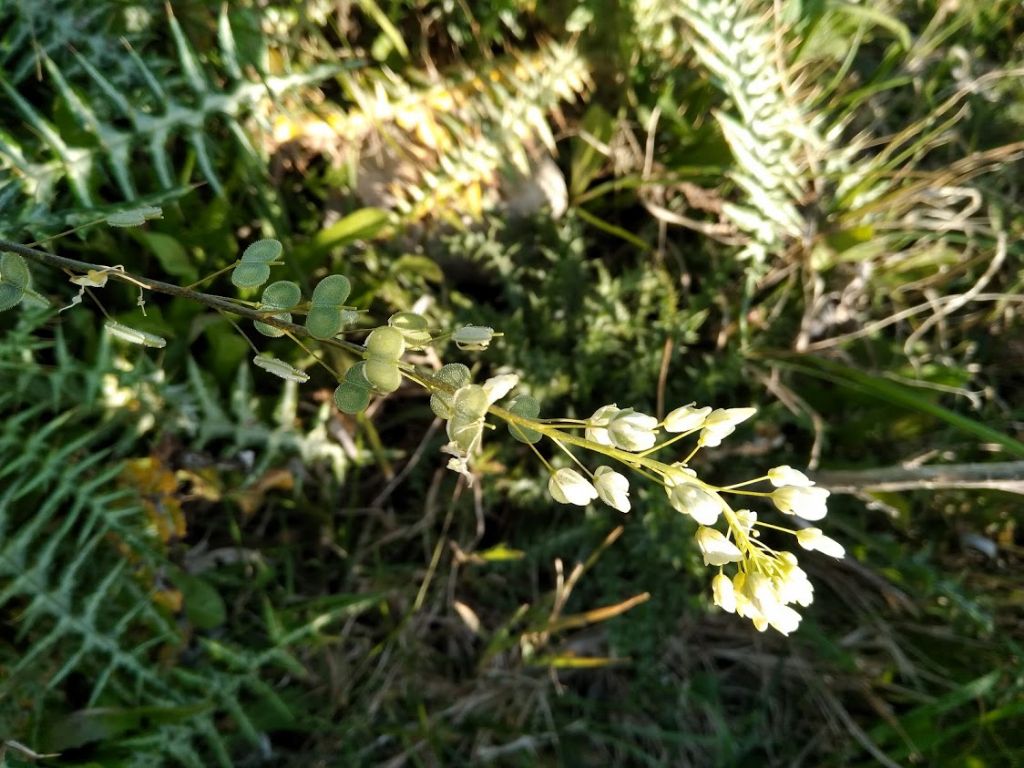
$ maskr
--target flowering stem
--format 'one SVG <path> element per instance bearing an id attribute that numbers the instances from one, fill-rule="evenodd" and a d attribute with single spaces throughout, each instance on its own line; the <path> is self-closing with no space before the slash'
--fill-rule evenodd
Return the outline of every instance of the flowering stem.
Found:
<path id="1" fill-rule="evenodd" d="M 673 444 L 678 441 L 698 431 L 700 428 L 681 433 L 638 454 L 640 456 L 645 456 L 658 451 Z"/>
<path id="2" fill-rule="evenodd" d="M 726 491 L 732 490 L 738 488 L 762 481 L 768 479 L 768 475 L 760 477 L 720 488 L 719 490 Z"/>

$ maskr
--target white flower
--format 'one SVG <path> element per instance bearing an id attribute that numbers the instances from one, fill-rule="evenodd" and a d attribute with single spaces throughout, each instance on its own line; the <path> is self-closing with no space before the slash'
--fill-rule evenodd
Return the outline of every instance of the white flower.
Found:
<path id="1" fill-rule="evenodd" d="M 603 406 L 596 411 L 594 413 L 588 421 L 589 426 L 585 430 L 586 439 L 604 446 L 612 447 L 613 443 L 608 433 L 607 426 L 611 418 L 618 413 L 620 409 L 614 404 Z"/>
<path id="2" fill-rule="evenodd" d="M 734 590 L 732 581 L 721 572 L 712 581 L 713 598 L 714 604 L 718 606 L 728 613 L 734 613 L 736 610 L 736 595 Z"/>
<path id="3" fill-rule="evenodd" d="M 735 510 L 735 515 L 740 528 L 743 533 L 750 535 L 753 530 L 758 518 L 757 513 L 751 510 L 742 510 Z"/>
<path id="4" fill-rule="evenodd" d="M 796 536 L 799 544 L 805 549 L 812 551 L 816 550 L 837 559 L 842 559 L 845 555 L 845 550 L 843 546 L 833 539 L 827 536 L 818 528 L 807 528 L 797 532 Z"/>
<path id="5" fill-rule="evenodd" d="M 773 580 L 764 574 L 757 572 L 751 572 L 747 574 L 743 589 L 745 595 L 749 601 L 755 615 L 767 619 L 777 608 L 781 604 L 781 600 Z"/>
<path id="6" fill-rule="evenodd" d="M 519 377 L 514 374 L 502 374 L 486 380 L 482 386 L 485 393 L 488 405 L 493 404 L 507 395 L 518 383 Z"/>
<path id="7" fill-rule="evenodd" d="M 673 484 L 666 483 L 666 490 L 671 506 L 678 511 L 692 517 L 697 523 L 707 526 L 713 525 L 717 520 L 722 510 L 722 501 L 714 492 L 708 491 L 691 481 L 684 475 Z"/>
<path id="8" fill-rule="evenodd" d="M 629 484 L 626 477 L 607 466 L 601 466 L 595 471 L 594 482 L 598 495 L 603 502 L 621 512 L 628 513 L 631 507 L 629 499 Z"/>
<path id="9" fill-rule="evenodd" d="M 705 419 L 703 429 L 697 444 L 702 447 L 716 447 L 721 444 L 722 440 L 735 431 L 736 425 L 749 418 L 756 413 L 756 408 L 734 408 L 730 409 L 715 409 Z"/>
<path id="10" fill-rule="evenodd" d="M 625 451 L 643 451 L 653 446 L 656 441 L 656 431 L 659 423 L 655 417 L 636 412 L 632 408 L 621 410 L 610 419 L 607 429 L 608 435 L 615 446 Z"/>
<path id="11" fill-rule="evenodd" d="M 776 507 L 782 512 L 788 514 L 795 514 L 807 520 L 813 521 L 823 519 L 827 513 L 826 500 L 830 493 L 826 489 L 815 487 L 784 486 L 775 490 L 771 494 L 771 498 Z"/>
<path id="12" fill-rule="evenodd" d="M 768 471 L 768 477 L 772 485 L 776 487 L 790 486 L 801 487 L 809 487 L 814 485 L 814 482 L 801 472 L 792 468 L 787 465 L 783 465 L 774 468 Z"/>
<path id="13" fill-rule="evenodd" d="M 700 428 L 704 425 L 706 417 L 712 410 L 710 406 L 695 408 L 692 404 L 672 410 L 664 419 L 664 429 L 670 433 L 677 433 L 688 432 Z"/>
<path id="14" fill-rule="evenodd" d="M 743 555 L 737 546 L 718 530 L 708 527 L 699 527 L 695 538 L 702 553 L 705 566 L 721 566 L 725 564 L 742 560 Z"/>
<path id="15" fill-rule="evenodd" d="M 783 604 L 796 603 L 804 607 L 809 606 L 813 601 L 813 586 L 805 572 L 795 564 L 796 558 L 792 556 L 792 564 L 784 568 L 784 574 L 778 581 L 778 592 Z"/>
<path id="16" fill-rule="evenodd" d="M 548 488 L 553 498 L 559 503 L 585 506 L 598 497 L 598 493 L 592 484 L 576 471 L 569 468 L 562 468 L 553 473 L 549 479 Z"/>
<path id="17" fill-rule="evenodd" d="M 788 635 L 797 629 L 802 618 L 798 612 L 786 605 L 778 605 L 766 617 L 770 625 L 779 632 L 784 635 Z"/>

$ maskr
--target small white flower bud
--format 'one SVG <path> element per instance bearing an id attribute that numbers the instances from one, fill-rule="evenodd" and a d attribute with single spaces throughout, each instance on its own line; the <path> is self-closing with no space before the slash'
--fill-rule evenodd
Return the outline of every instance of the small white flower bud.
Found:
<path id="1" fill-rule="evenodd" d="M 632 409 L 624 409 L 615 414 L 610 420 L 607 429 L 608 435 L 615 446 L 625 451 L 643 451 L 653 446 L 656 441 L 656 431 L 659 423 L 655 417 L 636 412 Z"/>
<path id="2" fill-rule="evenodd" d="M 553 473 L 549 479 L 548 488 L 553 498 L 559 503 L 585 506 L 598 497 L 598 493 L 592 484 L 576 471 L 569 468 L 562 468 Z"/>
<path id="3" fill-rule="evenodd" d="M 715 409 L 706 417 L 703 429 L 698 442 L 700 447 L 716 447 L 721 444 L 722 440 L 734 432 L 737 424 L 741 423 L 756 413 L 756 408 L 734 408 L 730 409 Z"/>
<path id="4" fill-rule="evenodd" d="M 818 551 L 837 559 L 842 559 L 845 555 L 845 549 L 840 543 L 829 537 L 824 535 L 820 528 L 807 528 L 797 532 L 796 536 L 799 544 L 805 549 L 812 551 Z"/>
<path id="5" fill-rule="evenodd" d="M 775 490 L 771 494 L 771 498 L 775 506 L 782 512 L 786 514 L 795 514 L 804 519 L 812 521 L 823 519 L 827 513 L 826 500 L 830 493 L 826 489 L 815 487 L 784 486 Z"/>
<path id="6" fill-rule="evenodd" d="M 790 486 L 799 487 L 810 487 L 814 485 L 814 482 L 801 472 L 792 468 L 787 465 L 782 465 L 774 468 L 768 471 L 768 477 L 772 485 L 776 487 Z"/>
<path id="7" fill-rule="evenodd" d="M 743 554 L 736 545 L 716 529 L 708 527 L 699 527 L 695 538 L 702 553 L 705 566 L 719 566 L 742 560 Z"/>
<path id="8" fill-rule="evenodd" d="M 613 447 L 612 440 L 608 433 L 607 427 L 610 419 L 621 410 L 614 404 L 599 407 L 594 413 L 588 421 L 588 426 L 585 431 L 586 439 L 604 446 Z"/>
<path id="9" fill-rule="evenodd" d="M 712 582 L 713 598 L 714 604 L 718 606 L 728 613 L 734 613 L 736 610 L 736 597 L 732 581 L 725 575 L 720 573 L 714 577 Z"/>
<path id="10" fill-rule="evenodd" d="M 714 525 L 722 511 L 722 501 L 714 492 L 706 490 L 695 483 L 684 480 L 673 485 L 665 485 L 671 506 L 678 511 L 691 517 L 699 524 L 707 526 Z"/>
<path id="11" fill-rule="evenodd" d="M 600 466 L 595 472 L 594 484 L 601 500 L 606 504 L 623 513 L 629 513 L 631 506 L 629 499 L 629 484 L 626 477 L 607 466 Z"/>
<path id="12" fill-rule="evenodd" d="M 704 424 L 707 416 L 712 410 L 710 406 L 697 408 L 692 405 L 688 405 L 673 410 L 665 417 L 664 424 L 665 430 L 670 433 L 682 433 L 701 428 Z"/>

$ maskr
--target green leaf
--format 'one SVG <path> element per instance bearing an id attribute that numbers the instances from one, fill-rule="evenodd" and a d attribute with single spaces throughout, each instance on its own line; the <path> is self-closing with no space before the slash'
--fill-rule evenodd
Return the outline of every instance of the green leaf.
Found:
<path id="1" fill-rule="evenodd" d="M 138 233 L 137 237 L 156 257 L 165 272 L 189 281 L 194 281 L 198 275 L 195 267 L 181 242 L 172 236 L 163 233 L 143 231 Z"/>
<path id="2" fill-rule="evenodd" d="M 3 253 L 0 257 L 0 311 L 8 310 L 18 305 L 25 298 L 25 293 L 31 289 L 31 273 L 25 261 L 20 255 L 12 253 Z"/>
<path id="3" fill-rule="evenodd" d="M 347 245 L 355 241 L 371 239 L 381 231 L 388 223 L 390 215 L 387 210 L 369 207 L 355 211 L 319 233 L 314 239 L 310 247 L 310 256 L 320 256 L 335 248 Z"/>
<path id="4" fill-rule="evenodd" d="M 212 629 L 224 623 L 226 619 L 226 609 L 223 599 L 215 588 L 207 581 L 187 573 L 171 573 L 170 580 L 182 592 L 184 611 L 186 616 L 193 625 L 200 629 Z"/>
<path id="5" fill-rule="evenodd" d="M 518 395 L 507 408 L 512 413 L 530 419 L 536 419 L 540 411 L 539 401 L 528 395 Z M 521 442 L 531 444 L 537 443 L 542 437 L 541 433 L 533 429 L 522 427 L 509 423 L 508 428 L 510 435 L 515 439 Z"/>
<path id="6" fill-rule="evenodd" d="M 334 402 L 343 413 L 354 414 L 359 413 L 365 410 L 370 400 L 370 392 L 368 388 L 346 381 L 339 385 L 334 392 Z"/>
<path id="7" fill-rule="evenodd" d="M 365 373 L 366 361 L 361 361 L 351 366 L 346 372 L 345 379 L 346 381 L 365 388 L 371 388 L 372 386 Z"/>

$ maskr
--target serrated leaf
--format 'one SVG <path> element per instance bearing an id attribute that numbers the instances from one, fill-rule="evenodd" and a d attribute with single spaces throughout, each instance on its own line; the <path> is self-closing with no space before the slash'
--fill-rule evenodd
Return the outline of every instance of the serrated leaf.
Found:
<path id="1" fill-rule="evenodd" d="M 510 412 L 525 418 L 534 419 L 539 415 L 540 409 L 539 401 L 528 395 L 518 395 L 507 408 Z M 542 438 L 542 434 L 535 430 L 509 423 L 508 428 L 510 435 L 515 439 L 523 443 L 534 444 Z"/>
<path id="2" fill-rule="evenodd" d="M 347 381 L 339 385 L 334 392 L 334 401 L 337 407 L 344 413 L 355 414 L 364 411 L 369 404 L 370 396 L 370 390 L 354 383 Z"/>

